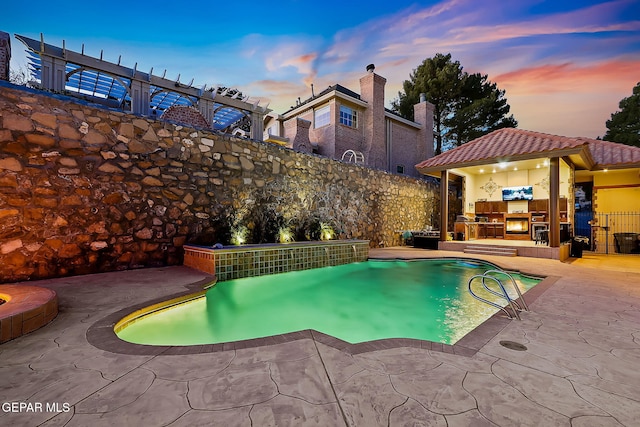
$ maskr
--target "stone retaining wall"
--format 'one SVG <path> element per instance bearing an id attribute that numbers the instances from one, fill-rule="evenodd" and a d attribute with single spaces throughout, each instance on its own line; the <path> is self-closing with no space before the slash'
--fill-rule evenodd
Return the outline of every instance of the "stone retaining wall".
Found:
<path id="1" fill-rule="evenodd" d="M 61 96 L 52 96 L 2 83 L 0 87 L 0 283 L 153 266 L 173 265 L 182 263 L 182 246 L 186 243 L 201 244 L 226 243 L 232 228 L 241 226 L 256 231 L 272 225 L 274 218 L 286 224 L 301 224 L 316 220 L 331 223 L 339 238 L 371 240 L 373 246 L 398 244 L 401 230 L 425 228 L 435 217 L 439 194 L 433 184 L 292 151 L 275 145 L 239 139 L 85 105 Z"/>

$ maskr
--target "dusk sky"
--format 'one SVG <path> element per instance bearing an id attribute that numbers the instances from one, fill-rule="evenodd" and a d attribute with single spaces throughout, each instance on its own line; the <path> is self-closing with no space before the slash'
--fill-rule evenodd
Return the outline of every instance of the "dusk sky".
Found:
<path id="1" fill-rule="evenodd" d="M 121 54 L 123 65 L 162 74 L 165 68 L 169 79 L 180 74 L 182 83 L 194 79 L 194 85 L 223 85 L 237 88 L 277 112 L 285 112 L 300 96 L 303 100 L 311 96 L 311 82 L 316 93 L 337 82 L 359 93 L 359 81 L 368 63 L 376 64 L 376 73 L 385 77 L 387 107 L 397 95 L 402 83 L 423 60 L 439 53 L 450 53 L 469 73 L 481 72 L 505 91 L 519 128 L 561 135 L 595 137 L 606 133 L 606 120 L 617 110 L 620 99 L 632 95 L 632 89 L 640 80 L 640 0 L 597 1 L 535 0 L 349 1 L 326 0 L 320 3 L 298 0 L 226 2 L 167 2 L 98 2 L 70 0 L 61 2 L 37 1 L 7 1 L 0 10 L 0 30 L 37 39 L 44 33 L 45 42 L 61 46 L 64 38 L 68 49 L 80 51 L 84 42 L 86 54 L 97 56 L 104 50 L 104 59 L 115 63 Z M 12 68 L 24 67 L 24 46 L 12 37 Z"/>

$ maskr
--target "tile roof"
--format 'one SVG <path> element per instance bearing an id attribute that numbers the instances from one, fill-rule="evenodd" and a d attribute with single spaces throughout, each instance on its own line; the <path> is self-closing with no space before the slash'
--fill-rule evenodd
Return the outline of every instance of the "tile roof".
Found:
<path id="1" fill-rule="evenodd" d="M 601 167 L 619 168 L 627 166 L 630 167 L 640 167 L 640 147 L 631 146 L 613 142 L 597 140 L 589 140 L 589 150 L 596 164 Z"/>
<path id="2" fill-rule="evenodd" d="M 640 148 L 604 141 L 580 137 L 566 137 L 512 128 L 504 128 L 492 132 L 463 145 L 417 164 L 415 168 L 426 170 L 426 169 L 437 170 L 510 160 L 549 156 L 553 153 L 557 155 L 578 154 L 582 152 L 598 166 L 614 166 L 619 167 L 626 165 L 633 167 L 640 166 Z"/>

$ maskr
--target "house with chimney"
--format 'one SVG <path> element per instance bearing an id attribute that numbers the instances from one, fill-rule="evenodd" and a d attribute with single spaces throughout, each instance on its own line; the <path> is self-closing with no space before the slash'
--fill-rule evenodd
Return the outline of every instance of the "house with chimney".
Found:
<path id="1" fill-rule="evenodd" d="M 304 101 L 297 101 L 295 106 L 281 114 L 270 114 L 265 116 L 264 141 L 279 144 L 301 152 L 313 153 L 338 160 L 356 163 L 397 174 L 418 177 L 422 176 L 414 166 L 418 163 L 433 156 L 433 105 L 427 102 L 424 96 L 414 107 L 414 121 L 408 120 L 385 108 L 385 78 L 375 73 L 375 68 L 372 63 L 367 68 L 366 74 L 360 78 L 360 89 L 358 93 L 339 84 L 333 85 Z"/>

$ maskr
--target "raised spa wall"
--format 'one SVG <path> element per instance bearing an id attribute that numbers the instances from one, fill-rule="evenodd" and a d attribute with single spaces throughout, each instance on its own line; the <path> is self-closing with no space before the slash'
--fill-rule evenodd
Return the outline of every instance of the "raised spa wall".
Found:
<path id="1" fill-rule="evenodd" d="M 336 240 L 332 241 L 305 242 L 282 244 L 251 245 L 241 246 L 230 246 L 219 249 L 203 246 L 185 245 L 184 265 L 191 267 L 209 274 L 215 275 L 219 281 L 310 269 L 366 261 L 369 253 L 369 240 Z"/>
<path id="2" fill-rule="evenodd" d="M 44 326 L 53 320 L 58 315 L 58 303 L 57 294 L 52 290 L 40 287 L 27 285 L 0 285 L 0 298 L 7 302 L 0 304 L 0 344 L 34 331 Z"/>

